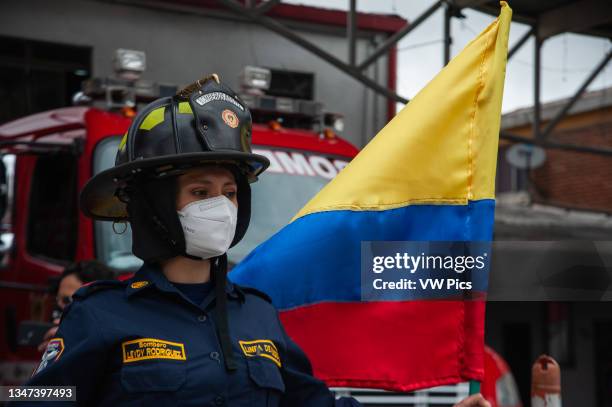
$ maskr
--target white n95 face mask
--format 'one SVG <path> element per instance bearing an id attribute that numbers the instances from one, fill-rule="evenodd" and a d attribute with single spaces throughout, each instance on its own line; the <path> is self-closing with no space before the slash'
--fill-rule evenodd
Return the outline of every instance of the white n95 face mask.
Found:
<path id="1" fill-rule="evenodd" d="M 229 248 L 235 234 L 237 219 L 237 206 L 225 196 L 221 196 L 200 200 L 188 204 L 182 210 L 177 211 L 184 233 L 187 254 L 204 259 L 215 257 L 225 253 Z"/>

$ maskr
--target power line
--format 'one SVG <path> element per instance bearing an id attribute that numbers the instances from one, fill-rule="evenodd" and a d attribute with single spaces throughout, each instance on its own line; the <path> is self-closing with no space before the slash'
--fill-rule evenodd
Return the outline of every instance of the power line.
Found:
<path id="1" fill-rule="evenodd" d="M 592 67 L 576 68 L 568 68 L 567 65 L 568 48 L 567 37 L 567 32 L 563 40 L 563 46 L 562 67 L 556 67 L 541 65 L 541 70 L 557 73 L 564 74 L 562 75 L 569 74 L 587 73 L 592 71 Z M 475 35 L 480 35 L 463 20 L 462 19 L 460 25 L 462 29 L 465 29 Z M 510 62 L 515 61 L 522 65 L 528 66 L 532 68 L 534 67 L 534 64 L 528 61 L 522 60 L 515 57 L 510 60 Z M 605 70 L 609 69 L 609 67 L 606 67 Z M 605 56 L 605 52 L 601 54 Z"/>
<path id="2" fill-rule="evenodd" d="M 432 45 L 443 42 L 443 40 L 441 39 L 436 39 L 438 40 L 433 40 L 421 43 L 414 44 L 408 45 L 401 47 L 398 48 L 398 51 L 403 51 L 422 47 Z"/>
<path id="3" fill-rule="evenodd" d="M 565 74 L 570 74 L 587 73 L 592 71 L 593 67 L 577 68 L 570 68 L 560 67 L 560 68 L 542 65 L 541 68 L 542 70 L 556 73 Z M 532 68 L 534 67 L 534 64 L 528 61 L 523 60 L 516 58 L 511 59 L 510 62 L 515 61 L 520 64 Z M 607 67 L 603 69 L 606 70 L 611 67 Z"/>

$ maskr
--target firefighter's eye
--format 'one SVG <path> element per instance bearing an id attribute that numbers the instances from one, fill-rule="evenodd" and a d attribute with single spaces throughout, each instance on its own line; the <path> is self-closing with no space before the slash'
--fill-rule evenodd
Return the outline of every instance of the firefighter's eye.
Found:
<path id="1" fill-rule="evenodd" d="M 195 190 L 191 192 L 194 196 L 201 197 L 206 197 L 208 195 L 208 191 L 204 190 Z"/>

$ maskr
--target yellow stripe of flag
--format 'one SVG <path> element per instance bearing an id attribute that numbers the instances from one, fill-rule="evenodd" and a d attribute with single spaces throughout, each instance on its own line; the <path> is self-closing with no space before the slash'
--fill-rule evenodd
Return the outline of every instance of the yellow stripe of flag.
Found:
<path id="1" fill-rule="evenodd" d="M 512 12 L 507 3 L 502 1 L 500 15 L 490 26 L 471 42 L 389 123 L 377 135 L 348 166 L 298 213 L 294 219 L 315 212 L 334 210 L 385 210 L 413 204 L 448 204 L 465 205 L 469 200 L 494 199 L 495 174 L 503 88 L 508 47 L 508 38 Z"/>

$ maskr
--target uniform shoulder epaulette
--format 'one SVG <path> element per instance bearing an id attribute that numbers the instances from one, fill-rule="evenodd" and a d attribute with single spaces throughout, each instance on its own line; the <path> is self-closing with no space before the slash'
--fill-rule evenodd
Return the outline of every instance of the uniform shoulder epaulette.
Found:
<path id="1" fill-rule="evenodd" d="M 247 293 L 255 295 L 265 300 L 270 303 L 272 303 L 272 299 L 265 293 L 261 291 L 251 287 L 239 286 L 240 289 L 245 293 Z"/>
<path id="2" fill-rule="evenodd" d="M 73 298 L 77 299 L 78 298 L 80 299 L 85 298 L 97 292 L 113 288 L 125 287 L 126 283 L 125 281 L 113 280 L 98 280 L 84 285 L 77 290 L 73 295 Z"/>

